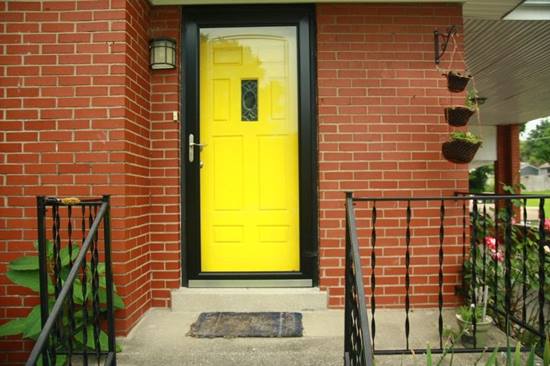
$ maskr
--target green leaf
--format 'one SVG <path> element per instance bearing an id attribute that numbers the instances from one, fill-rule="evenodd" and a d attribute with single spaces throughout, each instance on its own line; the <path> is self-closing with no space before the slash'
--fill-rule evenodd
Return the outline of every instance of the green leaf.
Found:
<path id="1" fill-rule="evenodd" d="M 46 254 L 48 259 L 52 259 L 51 258 L 53 255 L 53 242 L 50 240 L 46 240 Z M 33 245 L 37 252 L 38 252 L 38 241 L 34 241 Z"/>
<path id="2" fill-rule="evenodd" d="M 28 288 L 38 293 L 40 292 L 39 275 L 38 270 L 32 271 L 19 271 L 9 270 L 6 274 L 9 279 L 14 283 L 21 286 Z M 47 277 L 48 287 L 48 293 L 53 295 L 54 291 L 54 287 L 49 276 Z"/>
<path id="3" fill-rule="evenodd" d="M 543 365 L 546 366 L 550 366 L 550 338 L 547 338 L 546 340 L 544 349 L 543 354 Z"/>
<path id="4" fill-rule="evenodd" d="M 426 359 L 427 363 L 425 364 L 428 366 L 432 366 L 432 357 L 430 345 L 428 344 L 427 348 Z"/>
<path id="5" fill-rule="evenodd" d="M 26 323 L 26 318 L 18 318 L 8 321 L 7 323 L 0 325 L 0 337 L 8 336 L 17 335 L 22 333 Z"/>
<path id="6" fill-rule="evenodd" d="M 41 331 L 41 312 L 40 305 L 36 305 L 32 310 L 25 320 L 25 328 L 23 331 L 23 337 L 27 338 L 36 339 Z"/>
<path id="7" fill-rule="evenodd" d="M 519 342 L 516 344 L 515 353 L 514 351 L 513 365 L 516 366 L 522 366 L 521 363 L 521 345 Z"/>
<path id="8" fill-rule="evenodd" d="M 73 284 L 73 300 L 75 304 L 77 304 L 82 305 L 84 301 L 84 297 L 82 293 L 82 285 L 80 279 L 77 278 Z M 87 288 L 87 292 L 89 291 Z"/>
<path id="9" fill-rule="evenodd" d="M 21 271 L 38 270 L 39 268 L 39 258 L 36 256 L 23 256 L 14 260 L 9 263 L 9 269 L 14 270 Z"/>
<path id="10" fill-rule="evenodd" d="M 21 286 L 28 288 L 36 292 L 40 292 L 39 278 L 39 274 L 37 270 L 33 271 L 23 271 L 9 270 L 6 274 L 9 279 L 14 283 Z"/>
<path id="11" fill-rule="evenodd" d="M 57 355 L 55 365 L 58 366 L 63 366 L 67 364 L 67 356 L 65 355 Z M 36 366 L 42 366 L 43 364 L 42 357 L 40 357 L 37 361 Z M 51 364 L 51 363 L 52 362 L 48 363 Z"/>
<path id="12" fill-rule="evenodd" d="M 116 310 L 124 309 L 124 304 L 122 299 L 114 290 L 113 293 L 113 305 Z M 100 303 L 102 304 L 106 304 L 107 302 L 107 296 L 106 289 L 100 287 L 99 291 L 99 295 Z"/>
<path id="13" fill-rule="evenodd" d="M 486 366 L 492 366 L 496 364 L 496 360 L 498 352 L 498 350 L 496 347 L 495 349 L 491 355 L 490 356 L 485 365 Z"/>
<path id="14" fill-rule="evenodd" d="M 488 362 L 484 365 L 487 366 L 492 366 L 496 365 L 497 359 L 498 350 L 496 347 L 495 349 L 487 361 Z"/>
<path id="15" fill-rule="evenodd" d="M 68 247 L 63 247 L 59 252 L 61 260 L 62 267 L 68 266 L 70 264 L 69 249 Z M 73 244 L 73 246 L 71 256 L 73 261 L 75 260 L 78 255 L 80 249 L 78 245 Z"/>
<path id="16" fill-rule="evenodd" d="M 87 340 L 86 344 L 89 349 L 94 350 L 95 348 L 94 335 L 93 330 L 93 326 L 88 326 L 87 331 Z M 101 351 L 108 351 L 108 336 L 104 331 L 100 330 L 99 337 L 99 342 Z M 82 332 L 78 332 L 75 336 L 75 338 L 80 344 L 84 344 Z"/>
<path id="17" fill-rule="evenodd" d="M 113 302 L 114 308 L 118 310 L 123 309 L 124 309 L 125 306 L 121 297 L 115 292 L 113 294 Z"/>
<path id="18" fill-rule="evenodd" d="M 526 366 L 535 366 L 535 346 L 533 346 L 528 356 L 528 357 L 527 361 Z"/>
<path id="19" fill-rule="evenodd" d="M 56 360 L 55 366 L 62 366 L 66 365 L 67 361 L 67 356 L 65 355 L 57 355 Z"/>

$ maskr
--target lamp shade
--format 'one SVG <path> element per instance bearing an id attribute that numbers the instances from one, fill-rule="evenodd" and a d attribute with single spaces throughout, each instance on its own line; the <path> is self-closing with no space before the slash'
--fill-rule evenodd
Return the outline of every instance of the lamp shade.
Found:
<path id="1" fill-rule="evenodd" d="M 176 66 L 176 44 L 175 40 L 168 38 L 155 38 L 150 41 L 150 65 L 151 69 L 155 70 L 168 69 L 174 69 Z"/>

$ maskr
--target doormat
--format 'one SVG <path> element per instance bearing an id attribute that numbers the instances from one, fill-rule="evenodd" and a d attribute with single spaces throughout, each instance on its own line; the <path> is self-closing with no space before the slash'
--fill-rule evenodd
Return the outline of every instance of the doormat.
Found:
<path id="1" fill-rule="evenodd" d="M 200 314 L 198 320 L 190 326 L 191 328 L 187 335 L 200 338 L 209 338 L 224 337 L 228 338 L 243 337 L 300 337 L 303 335 L 302 314 L 294 312 L 206 312 Z"/>

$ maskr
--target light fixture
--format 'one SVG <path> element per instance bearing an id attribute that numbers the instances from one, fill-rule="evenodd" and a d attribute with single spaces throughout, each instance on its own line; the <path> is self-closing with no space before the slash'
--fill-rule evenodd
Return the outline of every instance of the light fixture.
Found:
<path id="1" fill-rule="evenodd" d="M 150 66 L 152 70 L 174 69 L 176 66 L 176 43 L 174 39 L 166 38 L 156 38 L 151 40 L 149 45 L 150 51 Z"/>

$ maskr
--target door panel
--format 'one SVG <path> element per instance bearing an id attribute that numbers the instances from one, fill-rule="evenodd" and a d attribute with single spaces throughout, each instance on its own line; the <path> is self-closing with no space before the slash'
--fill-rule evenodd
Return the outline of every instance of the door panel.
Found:
<path id="1" fill-rule="evenodd" d="M 287 272 L 300 270 L 298 122 L 297 44 L 296 27 L 283 26 L 279 27 L 202 28 L 200 32 L 200 142 L 206 145 L 200 154 L 203 165 L 200 172 L 201 272 Z"/>

